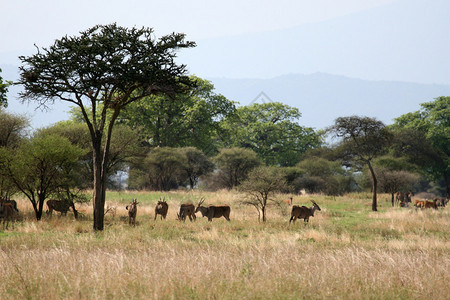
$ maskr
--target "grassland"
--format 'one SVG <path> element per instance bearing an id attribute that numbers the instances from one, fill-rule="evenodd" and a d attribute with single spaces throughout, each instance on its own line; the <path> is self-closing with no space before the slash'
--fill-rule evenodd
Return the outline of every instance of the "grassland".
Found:
<path id="1" fill-rule="evenodd" d="M 370 212 L 370 195 L 356 194 L 335 198 L 320 196 L 294 196 L 294 204 L 307 204 L 312 198 L 323 208 L 305 226 L 301 221 L 289 226 L 288 206 L 281 209 L 270 207 L 266 224 L 258 223 L 256 209 L 238 204 L 243 195 L 233 192 L 223 191 L 215 193 L 195 192 L 154 193 L 148 192 L 125 193 L 111 192 L 107 194 L 107 206 L 117 208 L 106 215 L 104 232 L 93 233 L 90 205 L 78 206 L 81 216 L 76 222 L 71 213 L 66 217 L 46 217 L 40 222 L 34 222 L 30 204 L 19 199 L 20 219 L 13 228 L 0 232 L 0 299 L 328 299 L 449 299 L 450 261 L 450 214 L 448 209 L 420 211 L 390 207 L 387 196 L 381 196 L 378 212 Z M 201 196 L 206 197 L 206 204 L 228 204 L 232 207 L 231 222 L 217 218 L 211 223 L 199 217 L 196 222 L 179 223 L 176 219 L 176 210 L 181 202 L 197 202 Z M 163 195 L 170 205 L 167 220 L 153 220 L 155 202 Z M 136 228 L 128 226 L 125 206 L 133 197 L 139 200 Z"/>

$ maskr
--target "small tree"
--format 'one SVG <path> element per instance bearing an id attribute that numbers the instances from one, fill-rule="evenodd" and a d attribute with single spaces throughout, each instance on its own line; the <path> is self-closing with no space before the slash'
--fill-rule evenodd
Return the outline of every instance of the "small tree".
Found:
<path id="1" fill-rule="evenodd" d="M 391 170 L 384 168 L 377 168 L 376 170 L 377 176 L 379 183 L 380 188 L 383 192 L 391 194 L 391 198 L 392 206 L 394 206 L 395 194 L 397 192 L 402 191 L 404 192 L 412 190 L 413 185 L 419 182 L 419 176 L 415 174 L 405 171 L 399 171 Z"/>
<path id="2" fill-rule="evenodd" d="M 179 152 L 176 148 L 166 147 L 158 147 L 151 150 L 144 161 L 144 164 L 148 170 L 146 174 L 151 188 L 156 190 L 167 191 L 178 186 L 179 183 L 183 181 L 182 176 L 184 177 L 183 170 L 185 167 L 186 161 L 186 157 Z"/>
<path id="3" fill-rule="evenodd" d="M 253 151 L 248 149 L 238 148 L 231 148 L 229 149 L 221 149 L 218 155 L 214 159 L 215 163 L 218 168 L 220 173 L 219 175 L 222 182 L 224 186 L 230 189 L 239 185 L 242 181 L 246 179 L 247 175 L 252 169 L 260 164 L 257 154 Z"/>
<path id="4" fill-rule="evenodd" d="M 187 161 L 182 165 L 182 169 L 185 173 L 189 183 L 190 188 L 193 189 L 197 184 L 200 176 L 204 175 L 213 171 L 214 167 L 213 163 L 209 160 L 203 152 L 193 147 L 186 147 L 182 148 L 178 148 L 179 153 L 183 155 Z"/>
<path id="5" fill-rule="evenodd" d="M 52 135 L 48 136 L 39 136 L 32 138 L 29 142 L 25 142 L 21 144 L 20 148 L 3 153 L 7 158 L 7 164 L 4 165 L 12 182 L 30 201 L 33 207 L 37 221 L 41 219 L 42 215 L 44 202 L 49 196 L 57 194 L 64 193 L 75 185 L 75 180 L 72 176 L 77 172 L 72 172 L 77 166 L 79 157 L 83 154 L 83 150 L 71 144 L 69 140 L 59 136 Z"/>
<path id="6" fill-rule="evenodd" d="M 286 181 L 283 173 L 278 167 L 264 167 L 266 166 L 253 169 L 249 174 L 247 179 L 240 185 L 239 189 L 247 194 L 247 198 L 240 203 L 255 207 L 258 213 L 258 220 L 266 221 L 266 211 L 267 207 L 270 202 L 277 204 L 277 200 L 272 197 L 275 193 L 286 189 Z"/>
<path id="7" fill-rule="evenodd" d="M 183 85 L 189 85 L 190 80 L 185 76 L 186 67 L 175 62 L 177 49 L 196 46 L 194 42 L 186 42 L 184 34 L 176 34 L 166 35 L 155 41 L 153 30 L 149 28 L 129 29 L 112 24 L 103 26 L 97 25 L 81 33 L 76 37 L 63 37 L 48 48 L 37 49 L 38 53 L 28 57 L 20 57 L 22 62 L 20 83 L 25 87 L 20 97 L 25 100 L 34 100 L 41 106 L 45 107 L 57 100 L 65 101 L 78 107 L 89 130 L 93 156 L 93 188 L 93 230 L 103 230 L 106 188 L 111 141 L 114 124 L 122 110 L 129 104 L 155 94 L 168 94 L 175 95 Z"/>
<path id="8" fill-rule="evenodd" d="M 365 117 L 352 116 L 348 117 L 342 117 L 335 120 L 335 125 L 328 129 L 336 136 L 343 140 L 337 149 L 341 154 L 345 162 L 350 165 L 353 163 L 367 165 L 370 171 L 372 179 L 372 210 L 377 212 L 377 178 L 372 163 L 373 159 L 378 156 L 383 154 L 386 150 L 391 141 L 392 136 L 383 123 L 373 118 Z"/>

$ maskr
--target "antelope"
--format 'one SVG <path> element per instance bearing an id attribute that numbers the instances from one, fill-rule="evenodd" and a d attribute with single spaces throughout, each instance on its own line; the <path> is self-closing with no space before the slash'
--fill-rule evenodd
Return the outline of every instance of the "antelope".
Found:
<path id="1" fill-rule="evenodd" d="M 8 200 L 8 199 L 1 196 L 0 197 L 0 201 L 3 201 L 5 203 L 11 203 L 13 206 L 14 210 L 18 213 L 19 211 L 17 207 L 17 202 L 14 200 Z"/>
<path id="2" fill-rule="evenodd" d="M 430 208 L 437 209 L 437 199 L 432 200 L 434 201 L 425 201 L 424 204 L 423 208 Z"/>
<path id="3" fill-rule="evenodd" d="M 180 205 L 180 208 L 179 213 L 177 213 L 178 220 L 185 222 L 186 218 L 187 215 L 192 223 L 192 219 L 196 220 L 196 216 L 194 212 L 195 211 L 195 207 L 193 204 L 189 203 L 184 203 Z"/>
<path id="4" fill-rule="evenodd" d="M 215 206 L 211 205 L 207 207 L 203 206 L 201 206 L 203 203 L 205 199 L 203 197 L 198 204 L 195 213 L 200 212 L 204 218 L 206 216 L 211 223 L 213 218 L 219 218 L 223 216 L 227 221 L 230 221 L 229 214 L 230 216 L 230 206 L 225 205 L 221 206 Z"/>
<path id="5" fill-rule="evenodd" d="M 447 199 L 440 198 L 436 198 L 436 203 L 438 207 L 445 207 L 448 201 L 449 201 L 448 197 Z"/>
<path id="6" fill-rule="evenodd" d="M 6 223 L 6 229 L 8 229 L 8 226 L 10 221 L 14 222 L 15 215 L 16 213 L 16 209 L 15 209 L 13 204 L 12 203 L 8 203 L 5 201 L 0 201 L 0 221 L 3 217 L 3 231 L 5 228 L 5 221 Z"/>
<path id="7" fill-rule="evenodd" d="M 74 217 L 77 218 L 78 214 L 77 210 L 76 210 L 73 202 L 72 201 L 62 200 L 47 200 L 46 204 L 48 209 L 46 213 L 51 216 L 53 210 L 60 212 L 60 215 L 67 215 L 67 212 L 71 206 L 74 214 Z"/>
<path id="8" fill-rule="evenodd" d="M 289 199 L 286 199 L 282 201 L 285 203 L 287 204 L 285 205 L 291 206 L 293 202 L 293 197 L 291 197 L 293 196 L 289 197 Z"/>
<path id="9" fill-rule="evenodd" d="M 161 221 L 164 217 L 165 220 L 168 210 L 168 205 L 164 198 L 162 201 L 160 197 L 160 202 L 159 200 L 155 208 L 155 216 L 154 220 L 156 220 L 158 214 L 162 215 L 161 216 Z"/>
<path id="10" fill-rule="evenodd" d="M 291 213 L 291 217 L 289 221 L 289 225 L 290 224 L 292 220 L 295 224 L 296 219 L 299 218 L 303 218 L 305 222 L 309 222 L 309 217 L 314 216 L 314 212 L 317 210 L 321 211 L 320 207 L 318 205 L 315 201 L 311 200 L 310 200 L 313 204 L 313 206 L 309 208 L 305 206 L 299 206 L 293 205 Z"/>
<path id="11" fill-rule="evenodd" d="M 425 206 L 425 202 L 427 201 L 415 200 L 414 206 L 417 208 L 415 209 L 419 208 L 423 208 Z"/>
<path id="12" fill-rule="evenodd" d="M 411 202 L 411 196 L 414 194 L 411 192 L 397 192 L 396 195 L 396 202 L 402 207 L 407 207 L 409 202 Z"/>
<path id="13" fill-rule="evenodd" d="M 128 211 L 129 221 L 129 225 L 131 225 L 135 226 L 136 217 L 137 211 L 137 203 L 138 205 L 137 199 L 133 199 L 130 205 L 126 206 L 126 208 Z"/>

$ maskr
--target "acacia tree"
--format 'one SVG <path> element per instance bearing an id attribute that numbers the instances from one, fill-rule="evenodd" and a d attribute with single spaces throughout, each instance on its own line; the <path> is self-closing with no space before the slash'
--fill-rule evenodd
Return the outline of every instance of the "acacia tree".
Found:
<path id="1" fill-rule="evenodd" d="M 241 201 L 242 204 L 254 206 L 258 213 L 258 220 L 266 221 L 266 215 L 267 207 L 270 202 L 280 205 L 273 196 L 275 193 L 286 189 L 286 181 L 280 168 L 271 166 L 273 167 L 262 166 L 253 169 L 249 174 L 247 179 L 239 186 L 239 190 L 245 192 L 247 196 L 246 199 Z"/>
<path id="2" fill-rule="evenodd" d="M 350 165 L 353 163 L 360 164 L 365 164 L 369 168 L 372 179 L 372 210 L 377 212 L 377 178 L 372 163 L 374 158 L 384 153 L 391 141 L 392 135 L 383 123 L 373 118 L 354 116 L 336 118 L 334 126 L 328 129 L 337 137 L 341 138 L 342 142 L 337 149 L 342 155 L 344 162 Z"/>
<path id="3" fill-rule="evenodd" d="M 58 99 L 78 106 L 89 129 L 93 152 L 94 187 L 93 198 L 93 230 L 103 230 L 107 171 L 113 126 L 120 113 L 126 106 L 147 96 L 159 93 L 175 94 L 182 83 L 189 84 L 189 79 L 185 76 L 186 66 L 175 64 L 176 50 L 180 48 L 194 47 L 196 43 L 185 41 L 185 35 L 173 33 L 156 40 L 153 35 L 153 30 L 149 28 L 129 29 L 112 24 L 108 25 L 97 25 L 73 37 L 64 36 L 48 48 L 37 49 L 37 54 L 27 57 L 20 56 L 23 65 L 20 67 L 21 77 L 19 81 L 25 88 L 20 97 L 25 100 L 33 100 L 44 107 Z"/>

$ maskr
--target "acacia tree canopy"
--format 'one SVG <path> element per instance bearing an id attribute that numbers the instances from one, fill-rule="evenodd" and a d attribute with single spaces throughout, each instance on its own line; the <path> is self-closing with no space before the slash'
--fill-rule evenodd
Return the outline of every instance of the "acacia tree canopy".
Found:
<path id="1" fill-rule="evenodd" d="M 155 40 L 152 28 L 126 28 L 111 24 L 109 25 L 97 25 L 73 37 L 66 36 L 58 40 L 48 48 L 37 49 L 37 53 L 28 57 L 20 57 L 22 62 L 20 84 L 24 85 L 24 90 L 20 95 L 23 100 L 36 101 L 39 106 L 45 107 L 57 100 L 65 101 L 79 107 L 90 133 L 93 152 L 94 186 L 93 204 L 94 210 L 94 230 L 103 230 L 104 211 L 108 160 L 112 131 L 115 122 L 124 107 L 147 96 L 159 93 L 175 94 L 184 86 L 189 84 L 185 65 L 178 65 L 175 61 L 177 49 L 196 46 L 193 42 L 185 41 L 185 34 L 173 33 Z"/>
<path id="2" fill-rule="evenodd" d="M 369 168 L 372 178 L 372 191 L 373 195 L 372 204 L 372 210 L 377 212 L 377 180 L 375 172 L 372 166 L 372 160 L 376 157 L 383 154 L 387 150 L 387 146 L 391 143 L 392 135 L 382 122 L 373 118 L 354 116 L 337 118 L 334 125 L 328 129 L 336 136 L 342 139 L 338 150 L 342 155 L 343 159 L 349 163 L 353 162 L 366 164 Z"/>

